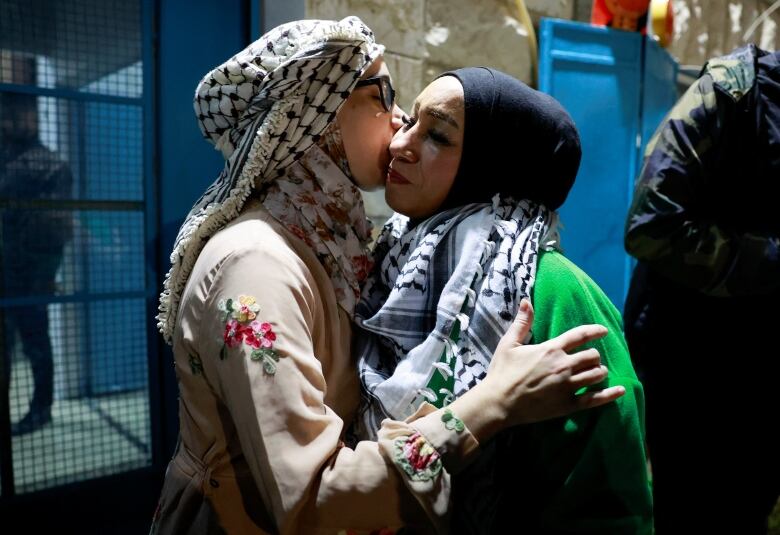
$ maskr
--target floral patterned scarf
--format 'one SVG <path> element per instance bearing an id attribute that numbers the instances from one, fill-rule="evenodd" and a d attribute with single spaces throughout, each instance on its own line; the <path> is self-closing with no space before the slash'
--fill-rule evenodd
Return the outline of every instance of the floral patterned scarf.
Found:
<path id="1" fill-rule="evenodd" d="M 349 167 L 345 157 L 338 123 L 333 123 L 319 144 L 311 149 L 267 190 L 262 202 L 264 207 L 279 221 L 313 250 L 330 277 L 339 303 L 351 316 L 360 295 L 361 285 L 366 278 L 372 265 L 369 253 L 372 225 L 366 217 L 361 193 L 351 180 Z"/>

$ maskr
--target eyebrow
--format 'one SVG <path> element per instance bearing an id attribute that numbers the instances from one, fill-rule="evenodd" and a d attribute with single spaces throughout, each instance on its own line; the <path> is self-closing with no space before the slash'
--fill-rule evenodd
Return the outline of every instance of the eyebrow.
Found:
<path id="1" fill-rule="evenodd" d="M 438 109 L 434 108 L 426 108 L 426 114 L 430 116 L 443 121 L 449 124 L 455 128 L 459 130 L 459 125 L 452 116 Z"/>
<path id="2" fill-rule="evenodd" d="M 445 122 L 457 129 L 461 129 L 460 128 L 457 122 L 452 116 L 445 112 L 437 108 L 427 108 L 425 111 L 426 115 L 428 115 L 434 118 Z M 419 101 L 415 101 L 413 107 L 413 113 L 419 113 L 420 106 Z"/>

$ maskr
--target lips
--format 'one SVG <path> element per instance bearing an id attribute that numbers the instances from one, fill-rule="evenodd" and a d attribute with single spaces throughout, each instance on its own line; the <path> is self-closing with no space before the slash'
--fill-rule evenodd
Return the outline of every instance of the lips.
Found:
<path id="1" fill-rule="evenodd" d="M 397 184 L 410 184 L 410 181 L 408 180 L 402 175 L 393 169 L 389 167 L 387 177 L 387 182 Z"/>

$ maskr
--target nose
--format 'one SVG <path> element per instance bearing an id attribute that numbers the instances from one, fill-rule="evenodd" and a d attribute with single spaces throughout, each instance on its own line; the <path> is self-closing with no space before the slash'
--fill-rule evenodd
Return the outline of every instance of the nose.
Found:
<path id="1" fill-rule="evenodd" d="M 391 123 L 393 130 L 393 132 L 397 132 L 403 125 L 403 118 L 407 115 L 395 102 L 392 111 L 391 119 Z"/>
<path id="2" fill-rule="evenodd" d="M 412 136 L 413 127 L 407 130 L 401 129 L 397 130 L 389 146 L 389 150 L 392 157 L 410 163 L 416 162 L 417 158 L 413 145 L 413 134 Z"/>

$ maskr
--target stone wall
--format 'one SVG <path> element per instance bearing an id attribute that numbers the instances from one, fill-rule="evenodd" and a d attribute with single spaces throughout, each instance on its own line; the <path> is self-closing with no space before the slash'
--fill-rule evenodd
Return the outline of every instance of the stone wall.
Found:
<path id="1" fill-rule="evenodd" d="M 724 54 L 743 44 L 743 35 L 760 13 L 771 6 L 773 2 L 768 0 L 672 0 L 675 17 L 675 35 L 669 50 L 683 65 L 701 66 L 708 58 Z M 777 28 L 780 21 L 780 8 L 771 14 L 755 31 L 749 40 L 768 50 L 777 50 L 780 44 Z"/>

